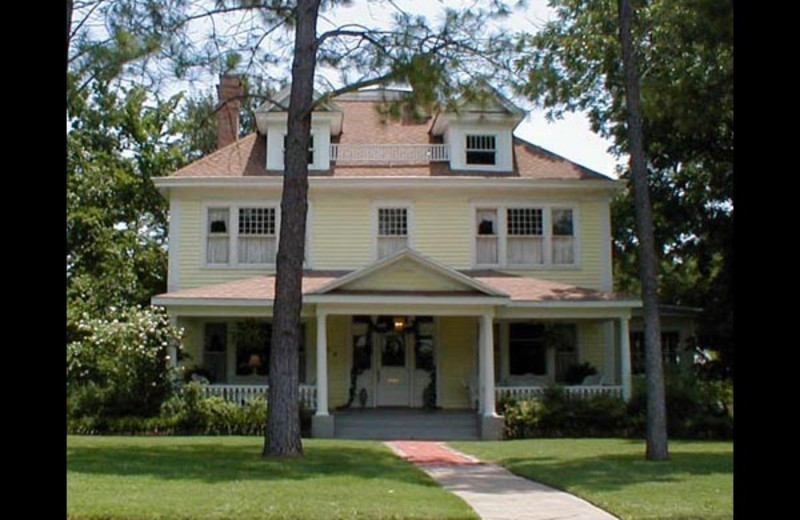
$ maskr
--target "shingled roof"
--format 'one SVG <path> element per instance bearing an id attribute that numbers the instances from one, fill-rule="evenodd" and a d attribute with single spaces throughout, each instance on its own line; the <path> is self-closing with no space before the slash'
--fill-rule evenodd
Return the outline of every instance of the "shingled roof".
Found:
<path id="1" fill-rule="evenodd" d="M 453 171 L 446 162 L 435 162 L 415 164 L 378 165 L 338 162 L 328 170 L 308 172 L 311 177 L 483 177 L 526 178 L 548 180 L 610 179 L 603 175 L 525 141 L 515 136 L 513 144 L 513 168 L 512 172 L 468 171 Z M 344 113 L 342 134 L 332 140 L 341 144 L 425 144 L 439 142 L 430 133 L 431 121 L 412 122 L 390 119 L 377 110 L 377 101 L 361 101 L 335 100 Z M 280 176 L 282 171 L 266 170 L 266 138 L 262 135 L 252 133 L 221 149 L 174 172 L 170 177 L 225 177 Z"/>

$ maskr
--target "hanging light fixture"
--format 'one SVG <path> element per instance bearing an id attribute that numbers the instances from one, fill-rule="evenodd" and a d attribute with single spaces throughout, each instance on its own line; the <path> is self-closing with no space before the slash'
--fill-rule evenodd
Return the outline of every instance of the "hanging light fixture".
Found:
<path id="1" fill-rule="evenodd" d="M 393 322 L 394 320 L 394 327 L 395 331 L 400 332 L 404 331 L 405 325 L 405 317 L 401 316 L 395 316 Z"/>

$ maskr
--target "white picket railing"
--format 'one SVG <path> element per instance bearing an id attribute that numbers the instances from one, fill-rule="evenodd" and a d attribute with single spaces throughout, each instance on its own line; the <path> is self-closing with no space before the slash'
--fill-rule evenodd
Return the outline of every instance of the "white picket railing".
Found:
<path id="1" fill-rule="evenodd" d="M 266 399 L 267 397 L 268 385 L 247 385 L 225 384 L 209 384 L 204 386 L 206 396 L 218 396 L 241 406 L 249 399 L 260 396 Z M 300 400 L 308 409 L 316 409 L 316 389 L 315 385 L 299 385 Z"/>
<path id="2" fill-rule="evenodd" d="M 399 145 L 393 144 L 330 144 L 330 161 L 339 161 L 385 163 L 392 164 L 397 163 L 444 162 L 450 159 L 450 147 L 446 144 Z"/>
<path id="3" fill-rule="evenodd" d="M 616 386 L 596 385 L 588 386 L 577 385 L 563 387 L 568 398 L 587 398 L 599 395 L 605 395 L 622 398 L 622 386 Z M 511 398 L 518 400 L 529 400 L 542 397 L 546 388 L 542 386 L 496 386 L 495 391 L 496 399 Z"/>

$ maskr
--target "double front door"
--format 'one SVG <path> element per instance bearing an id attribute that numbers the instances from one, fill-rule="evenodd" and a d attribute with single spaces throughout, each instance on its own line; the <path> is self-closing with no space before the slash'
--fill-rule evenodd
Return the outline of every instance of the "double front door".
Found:
<path id="1" fill-rule="evenodd" d="M 375 349 L 377 360 L 376 374 L 377 378 L 376 399 L 377 406 L 411 406 L 411 370 L 410 355 L 405 334 L 391 331 L 385 333 L 375 334 Z"/>

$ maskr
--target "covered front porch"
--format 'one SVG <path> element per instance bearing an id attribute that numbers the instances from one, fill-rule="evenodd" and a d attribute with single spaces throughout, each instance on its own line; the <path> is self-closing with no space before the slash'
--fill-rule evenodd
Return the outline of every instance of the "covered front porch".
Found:
<path id="1" fill-rule="evenodd" d="M 540 395 L 548 385 L 563 385 L 568 393 L 582 398 L 602 393 L 630 397 L 630 351 L 627 334 L 630 310 L 637 302 L 614 299 L 607 294 L 545 281 L 490 272 L 470 273 L 458 272 L 408 250 L 355 272 L 337 276 L 312 273 L 304 277 L 303 340 L 300 356 L 300 397 L 305 406 L 314 410 L 312 434 L 316 437 L 338 436 L 336 411 L 467 410 L 475 417 L 481 439 L 501 438 L 503 419 L 496 414 L 497 402 L 504 398 L 527 399 Z M 251 279 L 164 295 L 157 303 L 167 305 L 177 324 L 185 328 L 188 357 L 182 362 L 210 381 L 204 391 L 240 403 L 252 396 L 266 394 L 269 354 L 272 276 Z M 576 379 L 575 366 L 597 372 Z"/>

